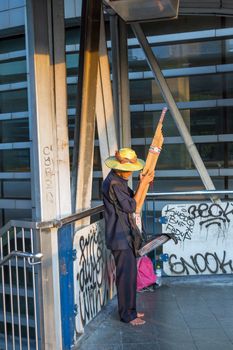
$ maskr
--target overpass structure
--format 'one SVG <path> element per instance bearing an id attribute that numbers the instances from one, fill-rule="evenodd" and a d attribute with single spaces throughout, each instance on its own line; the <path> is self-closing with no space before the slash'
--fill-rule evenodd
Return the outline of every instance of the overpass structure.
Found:
<path id="1" fill-rule="evenodd" d="M 157 176 L 162 187 L 172 191 L 182 188 L 182 181 L 186 182 L 186 188 L 207 190 L 212 204 L 222 206 L 216 188 L 224 191 L 225 199 L 231 198 L 230 188 L 233 181 L 233 121 L 232 117 L 233 105 L 233 6 L 230 0 L 206 0 L 202 1 L 180 0 L 139 0 L 73 1 L 53 0 L 3 0 L 0 6 L 0 67 L 2 74 L 0 89 L 0 145 L 1 217 L 0 246 L 2 310 L 0 343 L 7 349 L 71 349 L 88 322 L 114 293 L 114 274 L 111 258 L 103 245 L 103 222 L 90 226 L 96 221 L 93 216 L 102 214 L 102 206 L 89 210 L 95 204 L 101 204 L 100 184 L 107 171 L 103 160 L 120 147 L 132 146 L 144 157 L 158 113 L 166 104 L 171 118 L 167 123 L 168 135 L 165 140 L 167 152 Z M 94 246 L 100 241 L 101 259 L 93 265 L 85 250 L 90 240 Z M 98 269 L 99 263 L 104 274 L 84 287 L 90 269 Z M 105 280 L 101 292 L 94 290 L 99 278 Z M 157 206 L 158 212 L 167 203 L 166 199 Z M 74 284 L 79 275 L 79 288 Z M 150 201 L 148 212 L 154 211 Z M 104 289 L 104 301 L 99 299 Z M 90 232 L 95 236 L 91 241 Z"/>

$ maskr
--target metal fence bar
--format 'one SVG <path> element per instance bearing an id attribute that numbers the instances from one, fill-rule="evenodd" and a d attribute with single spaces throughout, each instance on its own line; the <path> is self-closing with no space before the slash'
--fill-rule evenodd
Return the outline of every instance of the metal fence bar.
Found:
<path id="1" fill-rule="evenodd" d="M 1 230 L 0 237 L 0 265 L 1 273 L 0 277 L 1 295 L 0 301 L 2 311 L 0 315 L 0 320 L 2 324 L 1 341 L 0 348 L 6 350 L 28 350 L 32 349 L 40 350 L 39 341 L 38 310 L 37 304 L 38 298 L 38 293 L 36 283 L 36 269 L 35 265 L 39 263 L 43 255 L 40 253 L 34 253 L 34 230 L 37 223 L 30 223 L 22 222 L 23 226 L 9 226 L 8 224 Z M 22 272 L 22 284 L 20 278 L 21 270 Z M 28 306 L 33 305 L 33 310 Z M 32 305 L 28 303 L 31 299 Z M 34 335 L 31 329 L 34 328 Z"/>
<path id="2" fill-rule="evenodd" d="M 35 267 L 33 263 L 32 268 L 32 276 L 33 292 L 34 310 L 34 316 L 35 328 L 35 332 L 36 350 L 40 349 L 39 348 L 38 341 L 38 321 L 37 316 L 38 318 L 37 311 L 37 303 L 36 290 L 35 273 Z M 31 252 L 34 256 L 34 244 L 33 235 L 33 231 L 34 230 L 30 229 L 31 243 Z"/>
<path id="3" fill-rule="evenodd" d="M 27 282 L 27 275 L 26 266 L 26 262 L 25 258 L 23 259 L 24 263 L 24 279 L 25 297 L 25 308 L 26 320 L 27 338 L 27 342 L 28 350 L 30 350 L 30 339 L 29 326 L 29 322 L 28 305 L 28 299 Z M 22 244 L 23 252 L 25 252 L 25 231 L 23 227 L 22 232 Z"/>
<path id="4" fill-rule="evenodd" d="M 5 344 L 5 349 L 8 350 L 8 340 L 7 329 L 6 312 L 6 305 L 5 288 L 5 279 L 4 272 L 4 268 L 3 264 L 1 268 L 2 270 L 2 290 L 3 308 L 3 312 L 4 326 Z M 1 236 L 0 238 L 0 244 L 1 249 L 0 254 L 2 260 L 3 258 L 3 240 Z"/>
<path id="5" fill-rule="evenodd" d="M 9 278 L 10 292 L 10 296 L 11 314 L 11 318 L 12 342 L 12 346 L 13 350 L 15 350 L 15 337 L 14 320 L 14 306 L 13 299 L 12 282 L 12 271 L 11 262 L 10 260 L 8 265 L 9 267 Z M 8 250 L 8 254 L 10 254 L 10 230 L 8 230 L 7 235 Z"/>
<path id="6" fill-rule="evenodd" d="M 210 194 L 233 194 L 233 190 L 201 190 L 199 191 L 189 191 L 171 192 L 151 192 L 147 193 L 147 198 L 153 197 L 168 196 L 175 196 L 194 195 L 206 195 L 208 196 Z"/>
<path id="7" fill-rule="evenodd" d="M 19 338 L 19 342 L 20 350 L 22 350 L 22 344 L 21 327 L 21 313 L 20 304 L 19 287 L 19 282 L 18 265 L 18 258 L 19 257 L 15 256 L 16 265 L 15 270 L 16 268 L 16 282 L 17 298 L 18 316 L 18 322 Z M 16 233 L 17 235 L 16 227 L 14 227 L 14 237 L 15 249 L 17 252 L 17 238 Z"/>

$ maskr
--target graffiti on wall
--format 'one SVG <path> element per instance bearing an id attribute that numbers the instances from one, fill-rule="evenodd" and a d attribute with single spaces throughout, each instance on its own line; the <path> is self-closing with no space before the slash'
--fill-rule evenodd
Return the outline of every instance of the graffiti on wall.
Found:
<path id="1" fill-rule="evenodd" d="M 229 202 L 224 202 L 219 204 L 213 203 L 171 204 L 164 207 L 162 211 L 162 215 L 168 218 L 167 224 L 163 224 L 163 233 L 173 233 L 177 237 L 179 244 L 175 246 L 169 241 L 164 247 L 164 253 L 169 254 L 169 260 L 167 264 L 164 264 L 164 271 L 169 275 L 184 275 L 207 274 L 233 273 L 233 203 Z"/>
<path id="2" fill-rule="evenodd" d="M 93 319 L 96 315 L 107 302 L 110 299 L 115 295 L 115 266 L 113 258 L 109 250 L 106 249 L 104 235 L 104 222 L 102 220 L 76 232 L 74 240 L 74 248 L 77 252 L 77 258 L 74 263 L 74 268 L 75 302 L 77 306 L 76 326 L 76 330 L 78 333 L 83 332 L 84 326 Z"/>

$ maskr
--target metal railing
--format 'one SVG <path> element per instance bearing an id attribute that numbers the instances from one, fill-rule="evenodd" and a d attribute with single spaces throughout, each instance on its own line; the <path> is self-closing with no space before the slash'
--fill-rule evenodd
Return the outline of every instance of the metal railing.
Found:
<path id="1" fill-rule="evenodd" d="M 158 203 L 161 203 L 161 201 L 173 201 L 171 202 L 183 200 L 187 201 L 197 201 L 196 197 L 197 198 L 201 196 L 203 200 L 210 200 L 217 199 L 224 196 L 233 194 L 233 190 L 195 190 L 193 191 L 159 192 L 148 192 L 144 205 L 142 214 L 145 227 L 147 232 L 153 234 L 160 233 L 161 229 L 160 223 L 164 223 L 158 217 L 158 212 L 161 213 L 161 206 L 159 211 L 158 209 Z M 222 200 L 230 200 L 225 198 Z"/>
<path id="2" fill-rule="evenodd" d="M 39 245 L 38 240 L 42 233 L 46 236 L 58 235 L 58 251 L 59 257 L 60 279 L 58 286 L 61 292 L 61 296 L 62 332 L 65 330 L 66 334 L 62 336 L 68 342 L 61 348 L 66 349 L 72 347 L 72 340 L 69 340 L 74 332 L 74 325 L 70 323 L 70 319 L 74 316 L 74 310 L 68 310 L 67 305 L 67 300 L 72 301 L 73 295 L 69 299 L 70 287 L 73 283 L 73 274 L 68 270 L 68 266 L 73 266 L 73 224 L 84 218 L 90 217 L 94 223 L 95 215 L 102 213 L 104 209 L 104 205 L 100 205 L 93 208 L 67 216 L 59 220 L 53 220 L 45 222 L 31 222 L 11 221 L 0 230 L 0 349 L 9 350 L 13 349 L 17 350 L 32 349 L 39 350 L 44 348 L 43 319 L 45 311 L 41 306 L 40 299 L 44 302 L 42 292 L 43 279 L 40 278 L 42 269 L 40 263 L 46 261 L 45 267 L 49 266 L 45 251 L 38 252 Z M 153 204 L 153 210 L 149 209 L 147 213 L 150 220 L 157 224 L 156 212 L 154 203 L 162 197 L 165 197 L 167 202 L 175 197 L 189 196 L 232 195 L 233 191 L 227 190 L 225 191 L 193 191 L 171 192 L 160 192 L 148 193 L 147 198 L 147 202 Z M 53 308 L 60 308 L 55 302 Z M 63 305 L 65 305 L 64 311 L 62 309 Z M 154 233 L 158 233 L 157 228 Z M 50 314 L 45 317 L 49 318 Z"/>
<path id="3" fill-rule="evenodd" d="M 162 197 L 182 196 L 190 196 L 203 195 L 209 197 L 207 196 L 214 195 L 218 195 L 218 194 L 222 195 L 233 194 L 233 191 L 231 190 L 199 190 L 197 191 L 188 191 L 170 192 L 151 192 L 147 193 L 147 198 Z"/>
<path id="4" fill-rule="evenodd" d="M 37 287 L 38 283 L 37 279 L 38 265 L 43 255 L 39 253 L 35 253 L 35 225 L 31 223 L 15 222 L 10 222 L 0 230 L 0 325 L 0 349 L 9 350 L 40 349 L 39 340 L 38 303 L 38 298 Z"/>

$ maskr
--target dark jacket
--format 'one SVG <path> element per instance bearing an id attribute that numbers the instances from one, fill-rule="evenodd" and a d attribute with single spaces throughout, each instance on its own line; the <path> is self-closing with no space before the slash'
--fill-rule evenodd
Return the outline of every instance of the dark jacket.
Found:
<path id="1" fill-rule="evenodd" d="M 133 197 L 134 193 L 128 186 L 128 182 L 122 178 L 115 174 L 112 169 L 104 181 L 102 189 L 103 193 L 103 200 L 105 208 L 104 212 L 105 222 L 105 231 L 106 245 L 108 249 L 115 250 L 124 250 L 129 248 L 129 246 L 124 229 L 128 229 L 128 234 L 130 234 L 130 223 L 128 217 L 128 213 L 134 213 L 136 208 L 136 203 Z M 121 216 L 124 221 L 125 227 L 123 230 L 122 224 L 116 212 L 109 195 L 110 185 L 112 181 L 116 181 L 120 184 L 114 184 L 113 188 L 117 201 L 122 212 Z"/>

